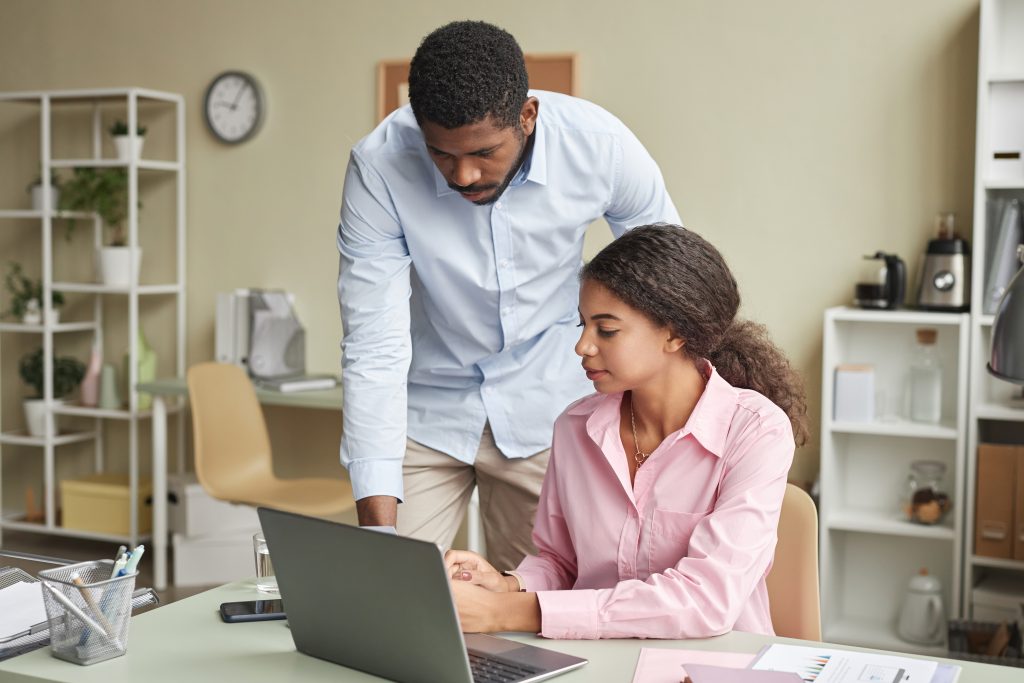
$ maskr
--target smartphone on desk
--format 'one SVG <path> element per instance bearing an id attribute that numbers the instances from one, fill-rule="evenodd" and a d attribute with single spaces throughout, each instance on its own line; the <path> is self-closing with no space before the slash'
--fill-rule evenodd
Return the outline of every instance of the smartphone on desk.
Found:
<path id="1" fill-rule="evenodd" d="M 222 620 L 229 623 L 250 621 L 277 620 L 286 618 L 282 599 L 266 600 L 243 601 L 237 602 L 225 602 L 220 605 L 220 612 Z"/>

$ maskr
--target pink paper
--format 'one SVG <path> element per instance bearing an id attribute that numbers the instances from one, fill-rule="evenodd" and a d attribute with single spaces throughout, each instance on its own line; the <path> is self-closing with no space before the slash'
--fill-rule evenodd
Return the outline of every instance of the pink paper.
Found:
<path id="1" fill-rule="evenodd" d="M 675 649 L 642 648 L 638 660 L 634 677 L 632 683 L 680 683 L 686 675 L 684 664 L 706 664 L 737 669 L 747 668 L 757 655 L 744 653 Z"/>

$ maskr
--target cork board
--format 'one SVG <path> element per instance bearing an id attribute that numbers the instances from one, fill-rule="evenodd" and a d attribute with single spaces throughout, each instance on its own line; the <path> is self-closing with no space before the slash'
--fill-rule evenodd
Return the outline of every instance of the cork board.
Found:
<path id="1" fill-rule="evenodd" d="M 571 95 L 576 95 L 575 53 L 560 53 L 558 54 L 524 55 L 529 81 L 530 88 L 553 91 Z M 410 60 L 398 60 L 382 61 L 378 64 L 377 79 L 377 122 L 381 121 L 394 110 L 408 103 L 408 76 Z"/>

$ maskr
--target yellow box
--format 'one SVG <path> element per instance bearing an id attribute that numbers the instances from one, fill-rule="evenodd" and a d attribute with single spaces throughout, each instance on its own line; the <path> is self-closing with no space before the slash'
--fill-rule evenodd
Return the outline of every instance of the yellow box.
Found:
<path id="1" fill-rule="evenodd" d="M 103 473 L 60 482 L 62 505 L 62 527 L 72 529 L 119 535 L 129 535 L 129 498 L 128 475 Z M 151 497 L 152 488 L 150 480 L 140 478 L 138 497 L 138 533 L 150 532 L 152 522 L 151 503 L 147 503 Z"/>

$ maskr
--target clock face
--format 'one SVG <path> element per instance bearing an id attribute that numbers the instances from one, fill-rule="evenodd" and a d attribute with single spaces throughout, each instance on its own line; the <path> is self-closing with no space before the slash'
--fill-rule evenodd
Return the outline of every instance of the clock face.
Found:
<path id="1" fill-rule="evenodd" d="M 265 105 L 262 91 L 257 81 L 251 76 L 242 72 L 230 71 L 221 74 L 215 78 L 207 90 L 204 105 L 204 114 L 207 125 L 213 134 L 221 141 L 233 144 L 242 142 L 252 137 L 258 130 L 263 120 Z"/>

